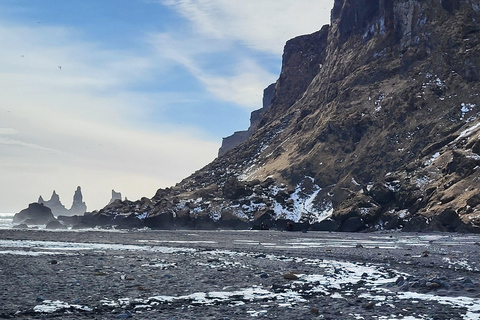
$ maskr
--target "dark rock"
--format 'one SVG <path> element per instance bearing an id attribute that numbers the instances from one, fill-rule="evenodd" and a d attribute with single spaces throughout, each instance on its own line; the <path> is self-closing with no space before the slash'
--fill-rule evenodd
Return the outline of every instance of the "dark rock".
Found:
<path id="1" fill-rule="evenodd" d="M 405 282 L 405 278 L 402 276 L 401 276 L 397 278 L 395 282 L 396 285 L 398 286 L 402 286 Z"/>
<path id="2" fill-rule="evenodd" d="M 149 228 L 156 229 L 165 229 L 163 230 L 171 229 L 174 225 L 174 219 L 172 213 L 163 213 L 161 214 L 155 215 L 147 217 L 144 221 L 144 225 Z"/>
<path id="3" fill-rule="evenodd" d="M 126 216 L 117 216 L 115 220 L 111 221 L 117 228 L 122 229 L 142 228 L 146 226 L 145 225 L 144 221 L 140 219 L 133 213 L 129 215 L 125 217 Z"/>
<path id="4" fill-rule="evenodd" d="M 376 183 L 371 189 L 369 192 L 370 195 L 377 203 L 382 204 L 386 204 L 394 200 L 394 195 L 392 191 L 382 183 Z"/>
<path id="5" fill-rule="evenodd" d="M 460 8 L 460 0 L 441 0 L 441 4 L 444 9 L 450 13 L 452 13 Z"/>
<path id="6" fill-rule="evenodd" d="M 344 232 L 357 232 L 365 229 L 366 227 L 363 221 L 360 217 L 352 217 L 343 222 L 343 223 L 341 227 L 341 231 Z"/>
<path id="7" fill-rule="evenodd" d="M 83 217 L 84 216 L 73 215 L 75 216 L 57 216 L 57 220 L 63 223 L 63 224 L 71 226 L 76 225 L 80 223 Z"/>
<path id="8" fill-rule="evenodd" d="M 297 280 L 299 279 L 297 275 L 293 272 L 285 274 L 283 276 L 284 279 L 289 280 Z"/>
<path id="9" fill-rule="evenodd" d="M 42 204 L 35 203 L 31 203 L 27 209 L 25 209 L 14 215 L 13 219 L 13 223 L 20 223 L 28 221 L 27 225 L 28 224 L 32 225 L 42 225 L 55 220 L 55 218 L 52 213 L 51 209 L 47 207 Z"/>
<path id="10" fill-rule="evenodd" d="M 131 312 L 127 310 L 124 311 L 124 312 L 116 316 L 118 317 L 115 318 L 119 319 L 123 319 L 132 318 L 133 316 Z"/>
<path id="11" fill-rule="evenodd" d="M 478 155 L 480 155 L 480 140 L 477 140 L 472 146 L 471 148 L 474 153 Z"/>
<path id="12" fill-rule="evenodd" d="M 468 157 L 464 154 L 455 150 L 453 153 L 453 158 L 451 162 L 447 165 L 446 170 L 447 173 L 455 173 L 464 178 L 474 173 L 476 167 L 480 166 L 480 160 L 476 159 L 477 158 Z"/>
<path id="13" fill-rule="evenodd" d="M 460 218 L 458 214 L 452 209 L 448 208 L 444 210 L 433 219 L 440 224 L 443 229 L 442 231 L 454 232 L 458 230 L 459 227 L 463 225 L 463 223 Z"/>
<path id="14" fill-rule="evenodd" d="M 368 302 L 364 304 L 363 307 L 364 309 L 369 310 L 373 310 L 375 306 L 375 303 L 373 302 Z"/>
<path id="15" fill-rule="evenodd" d="M 16 229 L 28 229 L 28 225 L 24 223 L 20 223 L 22 224 L 14 225 L 13 228 Z"/>
<path id="16" fill-rule="evenodd" d="M 58 220 L 54 220 L 49 222 L 46 224 L 46 229 L 67 229 L 67 226 L 63 224 L 59 221 Z"/>
<path id="17" fill-rule="evenodd" d="M 404 221 L 404 226 L 403 231 L 408 232 L 421 232 L 427 230 L 427 226 L 428 226 L 426 219 L 424 217 L 417 215 L 418 216 L 413 216 L 413 217 L 406 221 Z"/>
<path id="18" fill-rule="evenodd" d="M 234 200 L 247 195 L 248 191 L 245 184 L 241 182 L 236 178 L 234 177 L 230 177 L 225 183 L 222 189 L 222 193 L 225 198 L 228 199 Z"/>
<path id="19" fill-rule="evenodd" d="M 340 226 L 339 222 L 332 219 L 326 219 L 316 223 L 310 225 L 310 230 L 315 231 L 329 231 L 333 232 L 335 231 L 339 231 Z"/>
<path id="20" fill-rule="evenodd" d="M 467 201 L 467 205 L 468 205 L 473 208 L 479 205 L 480 205 L 480 194 L 477 193 L 470 197 Z"/>

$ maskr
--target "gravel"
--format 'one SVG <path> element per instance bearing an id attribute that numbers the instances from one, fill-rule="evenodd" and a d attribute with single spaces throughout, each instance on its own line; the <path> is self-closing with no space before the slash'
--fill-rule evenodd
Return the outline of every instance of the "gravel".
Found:
<path id="1" fill-rule="evenodd" d="M 195 230 L 161 231 L 140 230 L 134 231 L 59 231 L 6 229 L 0 232 L 0 318 L 11 319 L 246 319 L 254 318 L 281 319 L 480 319 L 479 262 L 480 236 L 459 234 L 415 234 L 391 232 L 361 233 L 325 233 L 319 232 L 299 233 L 272 231 L 201 231 Z"/>

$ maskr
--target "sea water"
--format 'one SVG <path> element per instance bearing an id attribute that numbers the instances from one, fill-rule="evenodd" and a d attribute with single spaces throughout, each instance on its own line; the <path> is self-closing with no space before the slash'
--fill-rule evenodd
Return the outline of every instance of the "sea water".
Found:
<path id="1" fill-rule="evenodd" d="M 13 221 L 14 213 L 0 213 L 0 229 L 11 228 L 13 224 Z"/>

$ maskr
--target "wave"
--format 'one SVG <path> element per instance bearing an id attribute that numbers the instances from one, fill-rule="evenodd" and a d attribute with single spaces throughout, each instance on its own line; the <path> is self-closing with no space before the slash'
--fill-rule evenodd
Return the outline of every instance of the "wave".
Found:
<path id="1" fill-rule="evenodd" d="M 15 214 L 16 213 L 0 213 L 0 219 L 5 219 L 12 218 L 12 220 Z"/>

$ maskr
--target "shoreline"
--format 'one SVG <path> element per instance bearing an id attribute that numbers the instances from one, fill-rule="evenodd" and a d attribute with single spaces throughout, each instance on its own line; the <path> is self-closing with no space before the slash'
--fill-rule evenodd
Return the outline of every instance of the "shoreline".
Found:
<path id="1" fill-rule="evenodd" d="M 3 304 L 0 310 L 0 318 L 27 319 L 61 318 L 66 319 L 100 319 L 132 316 L 136 319 L 246 319 L 259 317 L 266 319 L 361 319 L 419 319 L 435 314 L 437 319 L 480 319 L 480 287 L 479 250 L 480 236 L 469 234 L 379 232 L 360 234 L 318 232 L 298 233 L 274 231 L 225 231 L 185 230 L 176 231 L 86 230 L 66 231 L 0 229 L 1 287 L 15 289 L 2 293 Z"/>

